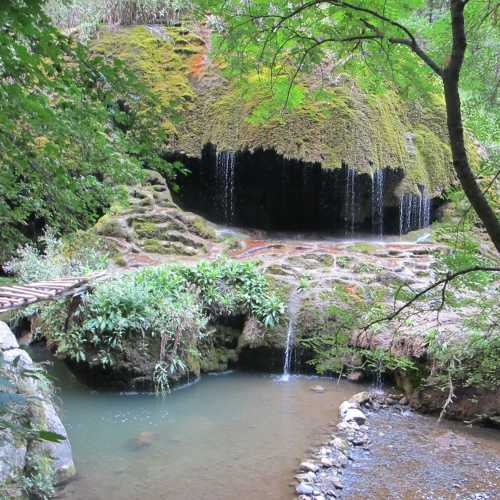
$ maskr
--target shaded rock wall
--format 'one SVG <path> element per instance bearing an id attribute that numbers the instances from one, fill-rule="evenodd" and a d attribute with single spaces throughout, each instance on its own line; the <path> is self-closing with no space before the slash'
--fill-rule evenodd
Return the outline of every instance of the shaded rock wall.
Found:
<path id="1" fill-rule="evenodd" d="M 158 96 L 158 102 L 167 108 L 164 126 L 170 133 L 170 148 L 189 157 L 201 158 L 204 145 L 212 142 L 220 151 L 273 150 L 285 158 L 320 164 L 325 168 L 339 168 L 344 164 L 364 174 L 382 168 L 402 169 L 405 173 L 405 190 L 417 191 L 417 184 L 425 185 L 434 197 L 454 181 L 447 135 L 443 98 L 435 95 L 429 103 L 408 101 L 393 92 L 374 95 L 361 90 L 355 81 L 345 74 L 336 85 L 320 81 L 301 81 L 303 99 L 291 109 L 283 110 L 275 101 L 269 82 L 255 74 L 240 78 L 223 75 L 224 59 L 213 60 L 208 52 L 210 33 L 207 28 L 186 25 L 181 27 L 138 26 L 100 32 L 93 46 L 97 53 L 122 58 Z M 477 163 L 478 155 L 470 140 L 471 163 Z M 321 86 L 322 92 L 316 92 L 315 86 Z"/>
<path id="2" fill-rule="evenodd" d="M 21 413 L 12 422 L 13 424 L 30 426 L 35 430 L 50 431 L 68 437 L 53 401 L 53 387 L 47 379 L 40 379 L 21 374 L 27 370 L 33 370 L 35 366 L 28 353 L 20 348 L 14 335 L 4 322 L 0 322 L 0 347 L 3 360 L 3 375 L 11 382 L 8 387 L 2 386 L 1 390 L 3 396 L 9 394 L 13 397 L 22 397 L 19 409 Z M 12 498 L 26 493 L 23 489 L 23 477 L 29 475 L 33 463 L 44 463 L 53 475 L 53 480 L 56 485 L 65 482 L 75 475 L 75 467 L 73 462 L 70 441 L 66 439 L 58 443 L 36 440 L 18 435 L 9 429 L 2 429 L 0 433 L 0 498 Z"/>
<path id="3" fill-rule="evenodd" d="M 174 194 L 175 200 L 185 209 L 199 213 L 215 222 L 243 227 L 288 231 L 318 231 L 342 234 L 358 233 L 389 234 L 399 234 L 401 227 L 401 210 L 409 207 L 403 203 L 413 196 L 416 204 L 429 203 L 429 223 L 434 212 L 423 185 L 419 185 L 419 195 L 407 193 L 406 197 L 400 198 L 405 173 L 402 169 L 381 169 L 372 174 L 355 172 L 346 166 L 338 169 L 325 169 L 318 163 L 313 164 L 293 159 L 287 159 L 271 150 L 240 151 L 236 153 L 218 152 L 214 146 L 208 143 L 204 148 L 200 159 L 177 154 L 170 155 L 170 159 L 184 161 L 191 173 L 178 179 L 181 191 Z M 409 222 L 402 232 L 424 226 L 423 218 L 414 217 L 412 228 Z M 374 175 L 379 176 L 380 183 L 376 183 Z"/>

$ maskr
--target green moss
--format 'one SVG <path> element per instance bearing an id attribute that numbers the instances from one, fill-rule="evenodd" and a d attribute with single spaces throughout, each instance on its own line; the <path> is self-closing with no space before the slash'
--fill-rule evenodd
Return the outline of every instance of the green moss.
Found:
<path id="1" fill-rule="evenodd" d="M 168 131 L 175 132 L 179 114 L 189 108 L 195 99 L 195 94 L 189 79 L 191 71 L 192 58 L 198 54 L 202 49 L 200 38 L 193 34 L 184 36 L 174 29 L 165 27 L 161 36 L 144 26 L 124 27 L 117 30 L 100 32 L 97 40 L 93 46 L 94 51 L 103 55 L 117 57 L 123 60 L 142 78 L 144 82 L 158 97 L 158 105 L 167 110 L 168 114 L 163 125 Z"/>
<path id="2" fill-rule="evenodd" d="M 214 229 L 208 225 L 206 221 L 200 217 L 196 217 L 191 225 L 194 231 L 197 235 L 205 239 L 214 240 L 216 239 L 216 234 Z"/>
<path id="3" fill-rule="evenodd" d="M 140 222 L 134 224 L 134 230 L 136 234 L 139 238 L 148 238 L 146 239 L 156 238 L 161 235 L 162 231 L 157 225 L 151 222 Z"/>
<path id="4" fill-rule="evenodd" d="M 158 104 L 167 110 L 164 126 L 173 133 L 171 147 L 188 155 L 200 157 L 204 144 L 211 143 L 221 150 L 272 149 L 285 157 L 319 163 L 325 168 L 338 168 L 346 164 L 360 172 L 370 173 L 377 168 L 401 168 L 407 173 L 399 191 L 416 191 L 418 184 L 426 186 L 431 194 L 437 194 L 453 180 L 450 159 L 443 97 L 435 96 L 426 104 L 403 100 L 396 92 L 388 91 L 383 94 L 368 94 L 347 76 L 343 84 L 319 89 L 309 81 L 299 82 L 292 92 L 289 109 L 282 110 L 279 90 L 273 93 L 269 83 L 269 70 L 246 75 L 245 79 L 227 74 L 222 78 L 217 66 L 224 67 L 224 60 L 208 66 L 205 60 L 206 47 L 201 37 L 187 26 L 167 28 L 161 33 L 139 26 L 101 32 L 93 48 L 100 53 L 119 57 L 142 76 L 144 81 L 158 96 Z M 478 164 L 477 149 L 469 138 L 468 147 L 472 164 Z M 285 85 L 278 77 L 277 87 Z"/>
<path id="5" fill-rule="evenodd" d="M 360 242 L 353 244 L 348 247 L 348 250 L 365 254 L 369 254 L 374 253 L 377 249 L 377 245 L 363 242 Z"/>

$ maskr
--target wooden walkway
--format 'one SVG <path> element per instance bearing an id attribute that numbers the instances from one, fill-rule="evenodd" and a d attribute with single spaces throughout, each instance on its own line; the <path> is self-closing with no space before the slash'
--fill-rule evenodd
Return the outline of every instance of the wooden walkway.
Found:
<path id="1" fill-rule="evenodd" d="M 66 297 L 74 296 L 82 293 L 91 286 L 91 283 L 106 276 L 106 272 L 100 272 L 84 277 L 79 277 L 63 278 L 51 281 L 46 281 L 20 285 L 0 286 L 0 313 L 16 310 L 22 307 L 43 301 L 51 300 Z"/>

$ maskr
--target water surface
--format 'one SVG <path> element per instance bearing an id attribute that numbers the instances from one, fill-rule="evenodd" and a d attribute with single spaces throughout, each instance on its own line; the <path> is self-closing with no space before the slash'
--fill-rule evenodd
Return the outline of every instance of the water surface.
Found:
<path id="1" fill-rule="evenodd" d="M 293 498 L 293 489 L 289 486 L 297 467 L 311 445 L 322 441 L 332 422 L 336 422 L 339 404 L 363 388 L 358 385 L 346 383 L 337 384 L 334 380 L 291 376 L 285 384 L 275 375 L 233 372 L 223 375 L 203 377 L 198 383 L 162 398 L 151 394 L 129 394 L 92 391 L 78 383 L 64 365 L 58 363 L 52 368 L 63 404 L 63 417 L 72 445 L 79 478 L 65 487 L 64 498 L 87 500 L 141 499 L 212 500 L 283 500 Z M 310 388 L 319 383 L 326 389 L 324 393 L 316 393 Z"/>

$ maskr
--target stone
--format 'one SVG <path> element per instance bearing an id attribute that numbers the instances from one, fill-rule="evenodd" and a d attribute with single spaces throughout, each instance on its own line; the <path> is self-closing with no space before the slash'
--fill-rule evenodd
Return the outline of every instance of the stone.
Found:
<path id="1" fill-rule="evenodd" d="M 342 419 L 343 418 L 344 418 L 347 413 L 348 410 L 353 409 L 357 409 L 359 408 L 359 404 L 351 401 L 346 401 L 342 402 L 339 408 L 339 413 Z"/>
<path id="2" fill-rule="evenodd" d="M 361 370 L 353 370 L 347 377 L 348 380 L 352 382 L 358 382 L 362 381 L 365 377 L 365 373 Z"/>
<path id="3" fill-rule="evenodd" d="M 367 418 L 365 414 L 363 412 L 358 409 L 354 408 L 350 408 L 346 413 L 343 419 L 347 422 L 354 422 L 359 425 L 363 424 L 365 423 Z"/>
<path id="4" fill-rule="evenodd" d="M 76 471 L 72 456 L 72 449 L 65 429 L 53 405 L 44 401 L 42 404 L 42 417 L 44 424 L 44 430 L 56 433 L 67 438 L 60 442 L 55 443 L 51 442 L 43 442 L 41 446 L 44 450 L 48 452 L 52 459 L 52 465 L 56 474 L 56 484 L 62 484 L 75 476 Z"/>
<path id="5" fill-rule="evenodd" d="M 11 330 L 5 322 L 0 321 L 0 349 L 2 350 L 17 349 L 19 346 L 17 340 L 15 336 Z"/>
<path id="6" fill-rule="evenodd" d="M 408 405 L 409 403 L 409 402 L 408 398 L 404 397 L 403 397 L 399 400 L 399 404 L 404 405 Z"/>
<path id="7" fill-rule="evenodd" d="M 372 397 L 368 391 L 363 391 L 352 396 L 349 400 L 351 402 L 356 403 L 360 405 L 365 404 L 371 401 Z"/>
<path id="8" fill-rule="evenodd" d="M 320 461 L 321 465 L 325 467 L 331 467 L 334 465 L 334 461 L 333 460 L 329 458 L 323 457 Z"/>
<path id="9" fill-rule="evenodd" d="M 311 462 L 302 462 L 299 467 L 301 469 L 299 470 L 306 471 L 315 472 L 317 471 L 319 467 L 315 464 Z"/>
<path id="10" fill-rule="evenodd" d="M 332 480 L 332 484 L 338 489 L 343 489 L 343 485 L 341 481 L 337 478 L 333 478 Z"/>
<path id="11" fill-rule="evenodd" d="M 313 487 L 306 483 L 302 482 L 296 487 L 296 492 L 300 495 L 310 495 L 313 493 L 314 489 Z"/>
<path id="12" fill-rule="evenodd" d="M 344 451 L 348 449 L 348 444 L 344 439 L 337 437 L 335 437 L 330 443 L 332 446 L 339 450 Z"/>
<path id="13" fill-rule="evenodd" d="M 14 349 L 10 349 L 4 352 L 4 359 L 5 363 L 12 365 L 11 369 L 14 369 L 14 363 L 16 363 L 16 369 L 23 370 L 32 368 L 33 362 L 27 352 L 21 349 L 18 348 Z"/>
<path id="14" fill-rule="evenodd" d="M 14 480 L 18 474 L 22 472 L 25 466 L 26 448 L 26 443 L 16 443 L 16 439 L 9 428 L 0 432 L 0 483 L 9 480 L 9 479 Z"/>
<path id="15" fill-rule="evenodd" d="M 314 385 L 316 386 L 311 387 L 310 390 L 317 393 L 321 393 L 325 392 L 325 388 L 323 386 L 319 385 Z"/>

